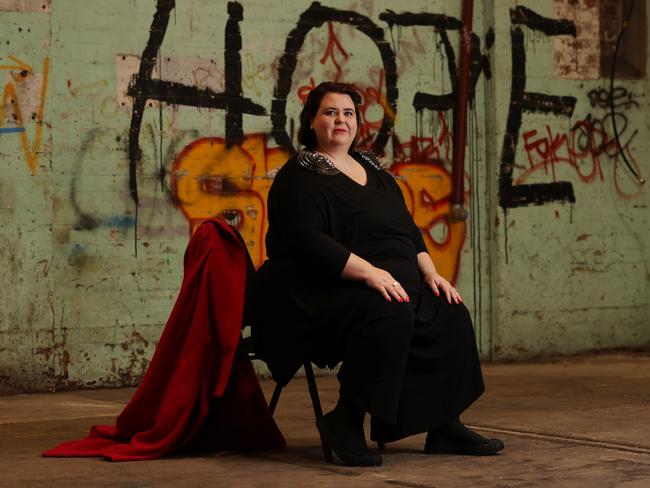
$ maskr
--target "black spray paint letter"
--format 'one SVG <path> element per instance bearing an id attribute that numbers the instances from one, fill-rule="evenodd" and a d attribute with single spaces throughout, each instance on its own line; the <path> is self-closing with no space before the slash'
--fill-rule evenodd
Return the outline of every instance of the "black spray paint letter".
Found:
<path id="1" fill-rule="evenodd" d="M 149 40 L 143 52 L 138 74 L 134 76 L 129 87 L 128 93 L 134 100 L 129 136 L 130 192 L 137 208 L 138 201 L 137 182 L 137 164 L 141 157 L 139 138 L 143 114 L 148 100 L 151 99 L 170 104 L 209 108 L 226 110 L 226 140 L 229 145 L 242 142 L 244 138 L 242 123 L 242 114 L 267 115 L 264 107 L 254 103 L 248 98 L 244 97 L 241 84 L 242 70 L 240 53 L 242 42 L 239 23 L 243 18 L 243 7 L 237 2 L 228 2 L 228 17 L 225 30 L 225 91 L 219 94 L 208 88 L 202 89 L 180 83 L 151 78 L 168 25 L 170 12 L 175 6 L 175 0 L 158 0 L 156 9 L 150 30 Z"/>
<path id="2" fill-rule="evenodd" d="M 319 2 L 314 2 L 301 15 L 296 26 L 287 37 L 284 53 L 279 64 L 277 84 L 275 88 L 271 111 L 272 125 L 273 129 L 272 133 L 278 145 L 289 148 L 294 147 L 286 130 L 286 105 L 292 82 L 292 77 L 295 70 L 298 55 L 304 43 L 306 36 L 312 29 L 317 28 L 328 22 L 336 22 L 350 25 L 370 38 L 378 48 L 383 63 L 386 85 L 386 98 L 389 106 L 396 112 L 398 92 L 397 87 L 397 76 L 395 56 L 389 44 L 384 38 L 384 31 L 367 17 L 352 11 L 339 10 L 321 6 Z M 392 131 L 393 121 L 390 116 L 385 115 L 371 150 L 377 153 L 382 153 Z"/>
<path id="3" fill-rule="evenodd" d="M 526 8 L 520 6 L 511 10 L 511 21 L 515 26 L 511 28 L 512 54 L 512 81 L 510 105 L 505 136 L 502 149 L 499 181 L 500 193 L 500 206 L 505 209 L 530 205 L 541 205 L 555 201 L 575 202 L 573 187 L 570 182 L 513 185 L 513 171 L 523 112 L 534 112 L 570 116 L 575 106 L 576 98 L 568 96 L 564 97 L 525 91 L 526 75 L 526 56 L 523 31 L 519 25 L 523 25 L 531 29 L 540 31 L 549 36 L 562 35 L 576 36 L 575 24 L 570 21 L 545 18 Z"/>
<path id="4" fill-rule="evenodd" d="M 391 29 L 395 26 L 401 27 L 406 26 L 432 26 L 439 35 L 445 50 L 451 83 L 451 92 L 443 95 L 436 95 L 418 91 L 413 98 L 413 107 L 417 110 L 428 109 L 438 111 L 444 111 L 456 108 L 456 94 L 458 79 L 458 70 L 455 58 L 455 54 L 447 33 L 448 30 L 461 30 L 462 23 L 459 19 L 441 14 L 404 12 L 399 14 L 389 10 L 380 14 L 379 18 L 387 23 Z M 491 76 L 489 60 L 487 56 L 480 53 L 480 39 L 472 32 L 471 37 L 470 89 L 469 100 L 474 98 L 476 84 L 481 73 L 485 72 L 487 80 Z M 493 38 L 486 43 L 488 49 L 492 46 Z"/>

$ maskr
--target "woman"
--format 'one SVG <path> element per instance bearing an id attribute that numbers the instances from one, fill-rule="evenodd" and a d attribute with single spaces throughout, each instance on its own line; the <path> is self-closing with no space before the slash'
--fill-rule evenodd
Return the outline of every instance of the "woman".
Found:
<path id="1" fill-rule="evenodd" d="M 372 154 L 355 151 L 355 140 L 360 122 L 359 95 L 350 85 L 326 82 L 311 91 L 302 110 L 298 138 L 306 148 L 284 165 L 275 178 L 268 196 L 269 228 L 266 238 L 268 259 L 258 271 L 252 291 L 253 335 L 258 351 L 267 362 L 276 380 L 286 384 L 306 357 L 320 366 L 342 364 L 339 374 L 340 396 L 336 407 L 319 422 L 318 429 L 344 463 L 351 465 L 381 465 L 381 456 L 367 448 L 363 428 L 364 413 L 371 413 L 372 439 L 382 444 L 427 430 L 426 453 L 493 454 L 503 448 L 501 441 L 484 438 L 460 424 L 459 415 L 483 392 L 484 388 L 471 320 L 457 290 L 436 271 L 422 237 L 406 207 L 398 185 Z"/>

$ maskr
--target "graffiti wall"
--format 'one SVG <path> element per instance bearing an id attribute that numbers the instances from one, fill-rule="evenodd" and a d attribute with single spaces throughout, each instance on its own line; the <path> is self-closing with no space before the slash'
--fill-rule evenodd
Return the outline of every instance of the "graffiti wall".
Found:
<path id="1" fill-rule="evenodd" d="M 7 293 L 0 306 L 0 392 L 136 384 L 145 370 L 180 286 L 183 252 L 191 235 L 206 218 L 221 217 L 241 231 L 255 266 L 264 262 L 268 190 L 278 169 L 297 149 L 298 114 L 310 89 L 325 79 L 353 83 L 362 96 L 360 143 L 379 154 L 396 179 L 440 272 L 456 283 L 472 313 L 481 354 L 487 359 L 650 344 L 650 336 L 639 324 L 648 311 L 647 191 L 635 178 L 650 171 L 640 155 L 647 149 L 645 80 L 618 82 L 614 88 L 583 64 L 594 57 L 579 50 L 582 32 L 593 36 L 594 29 L 580 28 L 561 2 L 500 2 L 475 8 L 470 55 L 470 97 L 465 183 L 466 222 L 449 218 L 453 144 L 453 117 L 458 81 L 461 2 L 412 1 L 399 10 L 389 1 L 284 2 L 275 9 L 262 2 L 191 0 L 120 0 L 90 7 L 79 0 L 55 3 L 36 1 L 0 2 L 0 80 L 4 87 L 0 121 L 0 205 L 4 224 L 0 239 L 1 276 Z M 617 329 L 616 312 L 628 322 L 624 330 Z"/>
<path id="2" fill-rule="evenodd" d="M 554 353 L 648 345 L 650 334 L 647 324 L 649 296 L 648 241 L 648 189 L 643 183 L 650 170 L 642 157 L 647 150 L 647 76 L 636 79 L 600 74 L 599 6 L 616 2 L 557 1 L 514 6 L 499 5 L 494 12 L 497 32 L 503 32 L 508 41 L 507 57 L 493 60 L 493 71 L 509 75 L 492 81 L 496 112 L 498 143 L 493 153 L 499 164 L 497 180 L 499 206 L 495 208 L 494 272 L 493 357 L 521 358 Z M 619 72 L 625 69 L 624 59 L 620 57 Z M 500 20 L 508 26 L 498 29 Z"/>

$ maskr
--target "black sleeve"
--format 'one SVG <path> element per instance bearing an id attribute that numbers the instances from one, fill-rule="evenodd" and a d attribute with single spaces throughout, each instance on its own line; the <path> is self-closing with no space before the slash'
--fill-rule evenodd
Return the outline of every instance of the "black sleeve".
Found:
<path id="1" fill-rule="evenodd" d="M 390 186 L 397 195 L 402 204 L 407 224 L 410 228 L 410 235 L 418 254 L 422 252 L 428 252 L 427 248 L 420 230 L 415 223 L 412 216 L 408 210 L 402 191 L 392 175 L 388 171 L 384 170 L 384 178 L 388 181 Z"/>
<path id="2" fill-rule="evenodd" d="M 301 175 L 301 170 L 297 170 L 291 177 L 286 178 L 269 194 L 269 218 L 272 219 L 271 226 L 277 224 L 281 232 L 281 238 L 291 256 L 295 256 L 298 263 L 312 268 L 320 274 L 333 277 L 339 277 L 344 269 L 351 252 L 328 234 L 331 224 L 326 198 L 316 183 L 320 175 Z"/>

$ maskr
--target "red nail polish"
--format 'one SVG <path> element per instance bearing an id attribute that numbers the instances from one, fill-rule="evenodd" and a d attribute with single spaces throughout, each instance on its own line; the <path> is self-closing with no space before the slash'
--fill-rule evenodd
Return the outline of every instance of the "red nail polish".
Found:
<path id="1" fill-rule="evenodd" d="M 403 302 L 403 300 L 400 296 L 397 300 L 400 302 Z"/>

